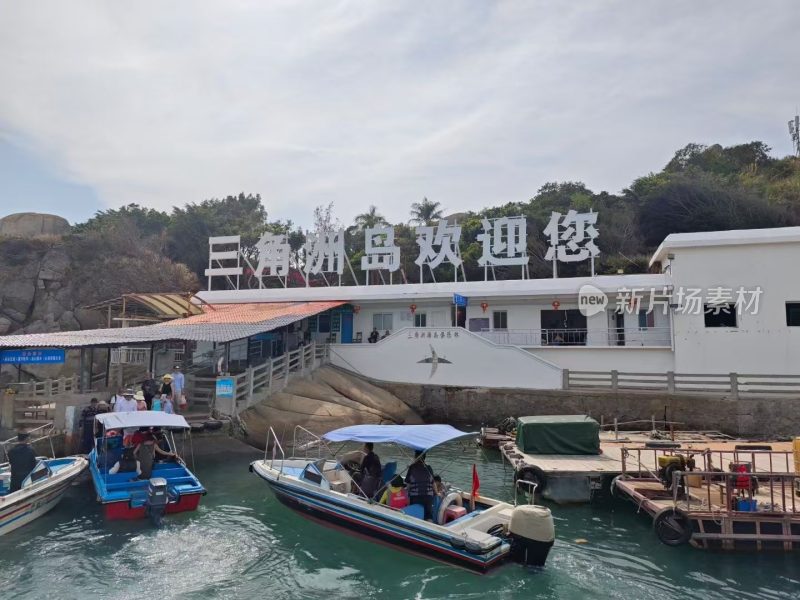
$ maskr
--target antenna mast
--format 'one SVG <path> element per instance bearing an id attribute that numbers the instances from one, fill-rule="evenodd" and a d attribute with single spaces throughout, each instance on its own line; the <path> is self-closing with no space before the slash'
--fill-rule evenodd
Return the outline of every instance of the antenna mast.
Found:
<path id="1" fill-rule="evenodd" d="M 793 149 L 795 156 L 800 157 L 800 116 L 795 115 L 794 119 L 790 120 L 788 123 L 789 130 L 792 141 Z"/>

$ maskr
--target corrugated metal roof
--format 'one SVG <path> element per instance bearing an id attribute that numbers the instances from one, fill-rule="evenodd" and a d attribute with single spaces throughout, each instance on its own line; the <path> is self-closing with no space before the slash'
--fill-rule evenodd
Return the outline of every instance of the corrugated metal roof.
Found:
<path id="1" fill-rule="evenodd" d="M 200 306 L 191 302 L 192 294 L 166 293 L 150 293 L 146 294 L 132 293 L 90 305 L 84 308 L 98 310 L 110 307 L 120 307 L 125 303 L 140 304 L 159 317 L 173 319 L 202 313 Z"/>
<path id="2" fill-rule="evenodd" d="M 322 302 L 293 302 L 205 306 L 203 314 L 157 324 L 137 327 L 102 329 L 49 333 L 0 336 L 0 347 L 11 348 L 38 347 L 61 347 L 65 348 L 112 345 L 127 345 L 172 340 L 227 342 L 248 337 L 284 326 L 344 304 L 339 301 Z"/>

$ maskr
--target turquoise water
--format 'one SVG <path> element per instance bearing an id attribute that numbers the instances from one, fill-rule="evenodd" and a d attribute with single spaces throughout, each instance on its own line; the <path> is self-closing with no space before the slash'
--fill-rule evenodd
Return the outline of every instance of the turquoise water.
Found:
<path id="1" fill-rule="evenodd" d="M 277 502 L 262 481 L 248 472 L 249 455 L 225 452 L 198 460 L 197 473 L 210 492 L 198 512 L 168 517 L 163 528 L 156 530 L 146 522 L 103 522 L 89 484 L 74 488 L 54 512 L 17 531 L 0 538 L 0 598 L 269 598 L 390 599 L 454 598 L 463 599 L 506 598 L 732 599 L 800 597 L 800 554 L 735 555 L 665 547 L 657 541 L 646 518 L 635 515 L 634 506 L 625 503 L 553 508 L 558 539 L 546 567 L 532 570 L 511 563 L 488 575 L 481 576 L 415 557 L 309 523 Z M 471 483 L 471 464 L 478 463 L 482 494 L 511 499 L 511 472 L 504 472 L 497 454 L 488 455 L 473 447 L 454 443 L 430 453 L 429 462 L 438 471 L 445 469 L 445 478 L 466 488 Z"/>

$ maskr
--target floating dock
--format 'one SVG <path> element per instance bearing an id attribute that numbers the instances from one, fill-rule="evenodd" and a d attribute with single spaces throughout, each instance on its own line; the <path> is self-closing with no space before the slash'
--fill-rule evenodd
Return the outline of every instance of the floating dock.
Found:
<path id="1" fill-rule="evenodd" d="M 610 489 L 611 481 L 625 471 L 629 476 L 654 477 L 658 469 L 658 455 L 669 450 L 680 450 L 692 455 L 712 451 L 717 462 L 715 468 L 724 467 L 749 453 L 746 448 L 752 446 L 768 447 L 777 451 L 784 457 L 791 453 L 791 442 L 750 442 L 732 439 L 718 432 L 674 432 L 669 439 L 653 439 L 650 432 L 600 432 L 600 455 L 574 455 L 528 454 L 521 452 L 513 441 L 501 442 L 499 446 L 503 460 L 513 467 L 515 482 L 521 479 L 537 484 L 537 493 L 550 500 L 560 503 L 574 503 L 589 502 L 598 491 Z M 784 468 L 787 473 L 794 470 L 789 462 L 783 461 L 781 468 L 769 464 L 769 455 L 760 452 L 750 458 L 757 463 L 758 469 L 776 471 Z M 640 446 L 648 451 L 630 454 L 631 446 Z"/>
<path id="2" fill-rule="evenodd" d="M 655 533 L 663 543 L 673 546 L 687 544 L 704 549 L 735 550 L 800 550 L 800 492 L 791 451 L 753 450 L 728 452 L 709 449 L 701 454 L 692 454 L 687 450 L 659 450 L 637 447 L 624 449 L 623 473 L 613 480 L 613 494 L 627 499 L 652 518 Z M 654 454 L 662 466 L 656 474 L 643 476 L 635 466 L 632 474 L 626 465 L 638 463 L 644 456 Z"/>

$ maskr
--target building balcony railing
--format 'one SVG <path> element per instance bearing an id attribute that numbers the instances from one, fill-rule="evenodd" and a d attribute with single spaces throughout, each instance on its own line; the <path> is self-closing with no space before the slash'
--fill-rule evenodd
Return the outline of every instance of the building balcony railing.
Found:
<path id="1" fill-rule="evenodd" d="M 583 328 L 561 329 L 530 329 L 482 330 L 476 333 L 495 343 L 525 347 L 579 347 L 583 346 L 598 347 L 671 347 L 671 332 L 669 327 L 656 327 L 640 328 L 627 328 L 589 329 Z"/>

